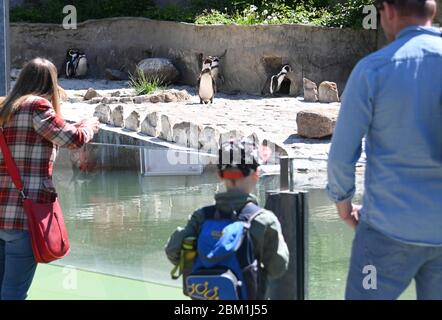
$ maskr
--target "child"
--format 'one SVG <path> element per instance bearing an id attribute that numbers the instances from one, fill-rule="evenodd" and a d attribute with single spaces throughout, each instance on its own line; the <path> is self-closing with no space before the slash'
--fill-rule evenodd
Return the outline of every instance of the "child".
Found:
<path id="1" fill-rule="evenodd" d="M 183 241 L 187 246 L 189 239 L 196 238 L 197 256 L 194 262 L 190 275 L 184 274 L 187 278 L 184 284 L 186 294 L 197 299 L 235 299 L 248 300 L 265 298 L 267 280 L 277 278 L 283 275 L 287 271 L 289 256 L 288 249 L 283 237 L 280 224 L 273 212 L 258 207 L 256 197 L 251 194 L 259 180 L 258 170 L 259 164 L 258 151 L 252 143 L 230 141 L 222 145 L 219 155 L 218 173 L 226 188 L 226 192 L 215 194 L 216 205 L 199 209 L 191 215 L 185 228 L 179 228 L 173 233 L 168 242 L 165 249 L 168 259 L 178 268 L 181 263 Z M 226 278 L 228 283 L 226 287 Z"/>

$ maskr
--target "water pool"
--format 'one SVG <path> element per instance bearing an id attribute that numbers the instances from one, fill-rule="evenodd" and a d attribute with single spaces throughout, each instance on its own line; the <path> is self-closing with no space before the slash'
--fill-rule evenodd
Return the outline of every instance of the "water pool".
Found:
<path id="1" fill-rule="evenodd" d="M 214 174 L 205 174 L 200 176 L 144 177 L 134 172 L 125 172 L 75 173 L 71 170 L 64 168 L 55 170 L 54 179 L 58 189 L 71 239 L 72 251 L 70 255 L 56 264 L 67 265 L 86 270 L 117 276 L 175 286 L 180 286 L 180 281 L 172 281 L 169 274 L 172 266 L 166 259 L 163 248 L 169 236 L 177 226 L 184 225 L 189 215 L 196 208 L 212 203 L 214 193 L 223 190 Z M 308 299 L 343 299 L 346 276 L 353 232 L 338 219 L 334 206 L 328 199 L 324 190 L 312 189 L 309 193 L 309 232 Z M 266 176 L 261 178 L 257 191 L 261 204 L 264 204 L 265 190 L 276 190 L 280 179 L 276 176 Z M 409 288 L 402 298 L 414 298 L 414 293 Z"/>

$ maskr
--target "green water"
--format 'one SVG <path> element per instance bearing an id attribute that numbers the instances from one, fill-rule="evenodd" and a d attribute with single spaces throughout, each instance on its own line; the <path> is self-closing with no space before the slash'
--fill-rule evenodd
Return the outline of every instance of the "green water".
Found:
<path id="1" fill-rule="evenodd" d="M 169 273 L 172 267 L 165 257 L 163 249 L 169 236 L 177 226 L 182 226 L 194 209 L 212 203 L 214 193 L 223 190 L 213 173 L 201 176 L 177 177 L 143 177 L 133 172 L 115 172 L 84 174 L 75 174 L 70 170 L 58 169 L 54 177 L 60 196 L 70 236 L 72 251 L 70 255 L 57 263 L 96 272 L 180 287 L 180 282 L 171 280 Z M 353 232 L 338 219 L 334 207 L 323 190 L 310 190 L 309 201 L 309 263 L 308 267 L 309 279 L 309 299 L 342 299 L 344 295 L 345 282 Z M 261 177 L 257 192 L 263 206 L 265 191 L 276 189 L 279 182 L 276 176 Z M 414 298 L 413 292 L 408 290 L 404 298 Z"/>

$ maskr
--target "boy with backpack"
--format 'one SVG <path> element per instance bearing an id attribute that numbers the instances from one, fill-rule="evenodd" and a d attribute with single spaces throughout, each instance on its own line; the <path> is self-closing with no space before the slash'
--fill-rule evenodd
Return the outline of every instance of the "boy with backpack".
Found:
<path id="1" fill-rule="evenodd" d="M 202 208 L 192 213 L 185 228 L 178 228 L 169 239 L 165 249 L 168 259 L 176 266 L 173 272 L 180 270 L 178 276 L 171 275 L 176 279 L 183 274 L 183 292 L 193 299 L 210 300 L 261 300 L 265 298 L 267 280 L 280 277 L 287 271 L 289 256 L 288 249 L 283 237 L 280 224 L 274 213 L 259 207 L 255 196 L 251 194 L 259 180 L 258 170 L 259 164 L 258 152 L 254 144 L 231 141 L 222 145 L 219 154 L 218 173 L 226 188 L 226 192 L 215 194 L 215 205 Z"/>

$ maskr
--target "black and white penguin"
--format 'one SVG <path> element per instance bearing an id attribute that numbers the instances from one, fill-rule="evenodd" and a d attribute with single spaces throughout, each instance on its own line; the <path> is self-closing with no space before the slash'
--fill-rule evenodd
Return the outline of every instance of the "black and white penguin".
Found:
<path id="1" fill-rule="evenodd" d="M 282 69 L 279 74 L 275 75 L 271 77 L 270 86 L 270 93 L 273 95 L 278 92 L 281 88 L 281 86 L 288 73 L 292 71 L 292 69 L 290 65 L 284 65 Z"/>
<path id="2" fill-rule="evenodd" d="M 203 104 L 213 103 L 213 100 L 216 93 L 216 82 L 212 74 L 212 70 L 210 66 L 212 60 L 206 59 L 202 65 L 206 67 L 201 71 L 198 81 L 198 92 L 200 99 L 200 103 Z"/>
<path id="3" fill-rule="evenodd" d="M 218 78 L 219 74 L 219 66 L 220 58 L 215 56 L 209 56 L 209 58 L 207 59 L 211 60 L 211 72 L 212 76 L 215 80 L 215 82 Z"/>

